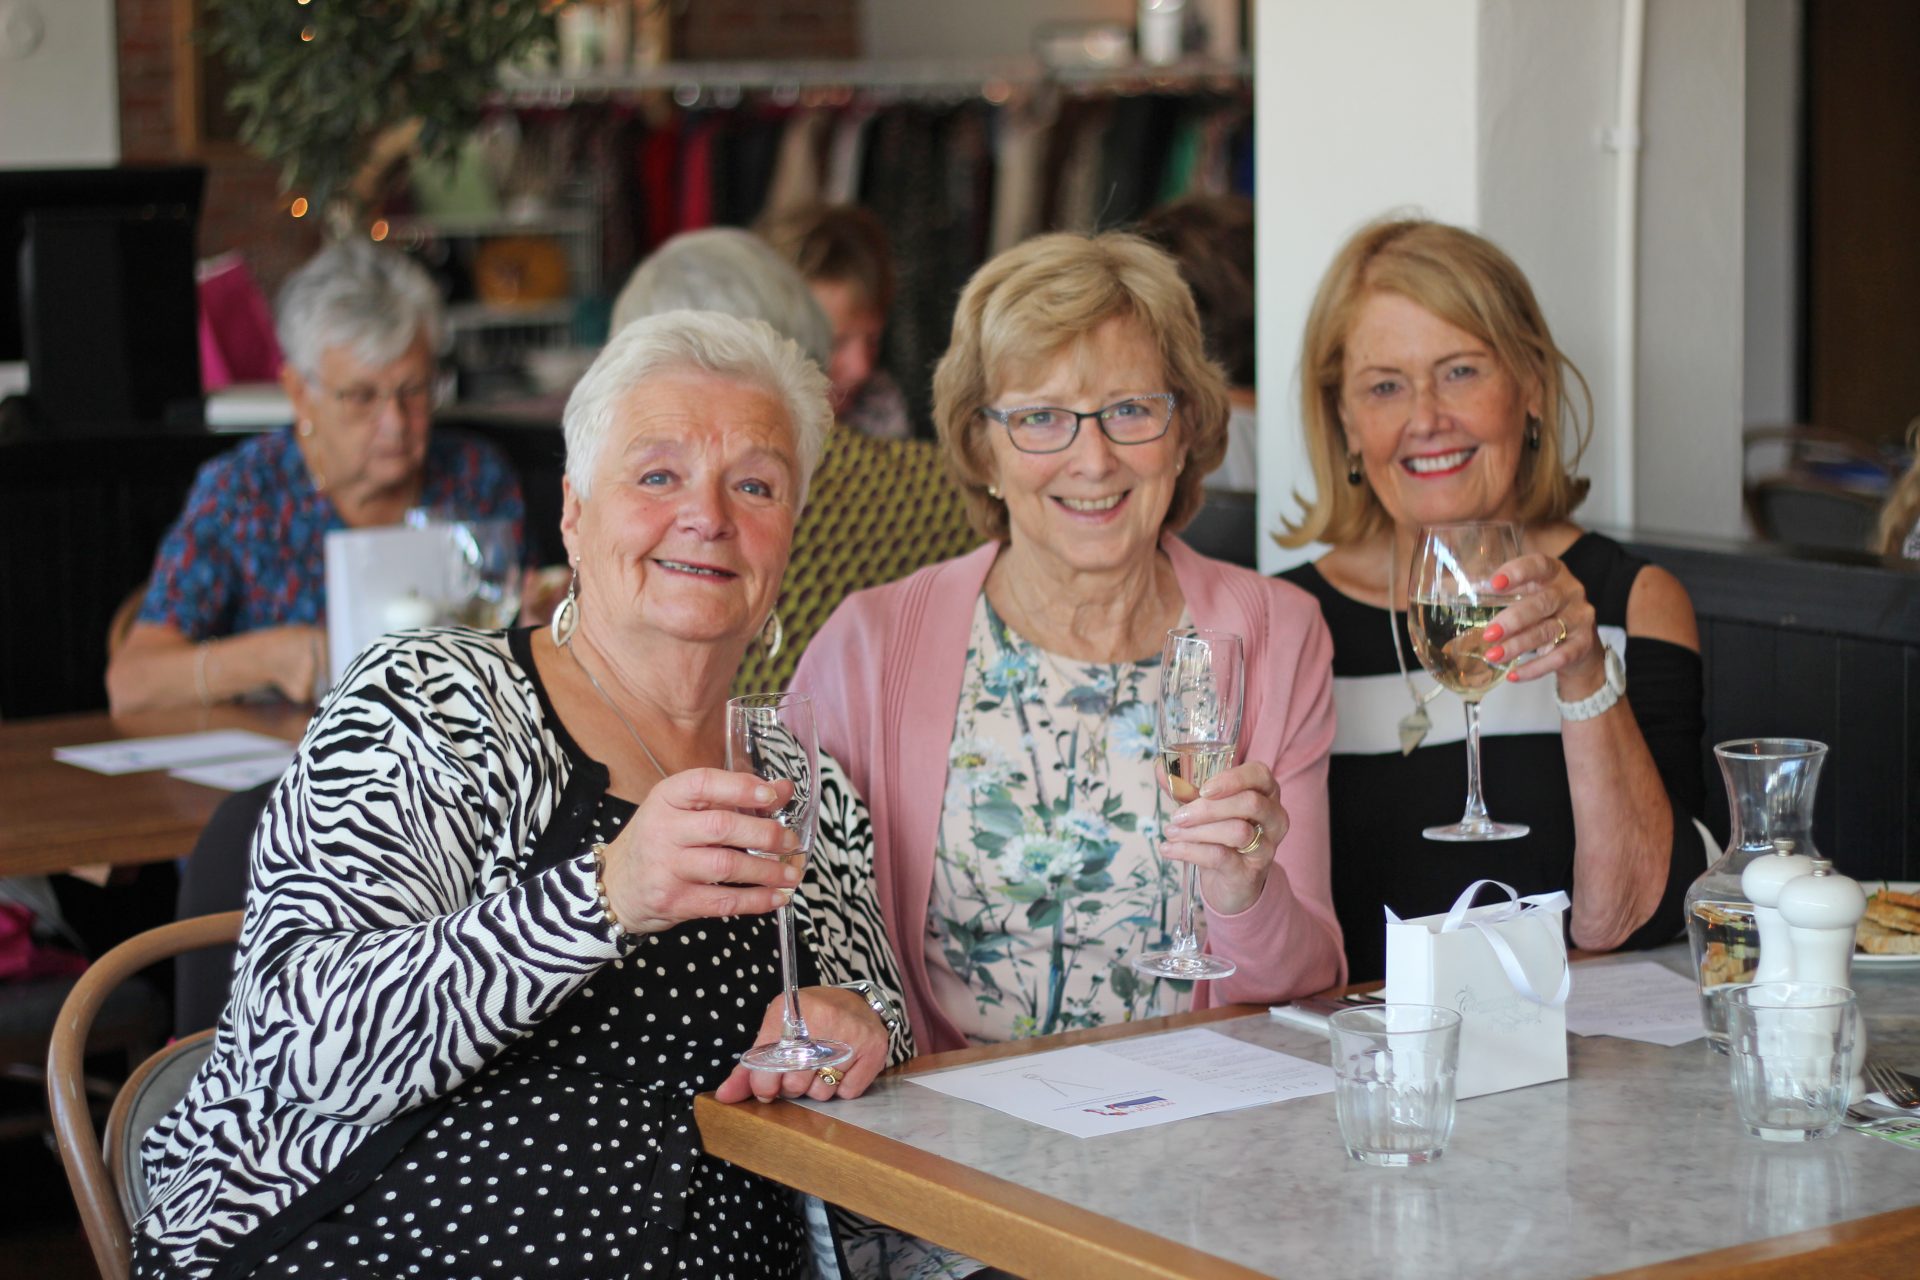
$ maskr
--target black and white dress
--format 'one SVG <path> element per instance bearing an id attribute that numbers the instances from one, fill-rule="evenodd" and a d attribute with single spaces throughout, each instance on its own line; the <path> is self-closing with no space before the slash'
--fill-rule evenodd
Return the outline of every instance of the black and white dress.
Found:
<path id="1" fill-rule="evenodd" d="M 1529 836 L 1500 842 L 1448 844 L 1425 840 L 1421 829 L 1458 819 L 1466 795 L 1465 716 L 1458 698 L 1442 690 L 1427 706 L 1433 727 L 1421 747 L 1403 757 L 1396 727 L 1412 706 L 1388 626 L 1396 627 L 1416 685 L 1423 693 L 1433 687 L 1412 653 L 1404 612 L 1394 614 L 1343 595 L 1309 563 L 1280 575 L 1318 598 L 1334 643 L 1334 698 L 1339 722 L 1328 773 L 1333 897 L 1354 982 L 1384 976 L 1385 905 L 1405 919 L 1446 911 L 1466 886 L 1481 877 L 1504 881 L 1523 895 L 1572 889 L 1575 823 L 1552 679 L 1502 685 L 1482 701 L 1483 789 L 1493 818 L 1530 825 Z M 1661 906 L 1625 946 L 1652 946 L 1670 940 L 1683 925 L 1682 902 L 1686 888 L 1705 867 L 1702 843 L 1691 821 L 1702 806 L 1703 675 L 1699 654 L 1668 642 L 1626 635 L 1627 602 L 1634 579 L 1646 563 L 1603 535 L 1586 533 L 1559 557 L 1584 587 L 1603 639 L 1621 655 L 1628 674 L 1629 704 L 1664 785 L 1673 820 L 1673 843 Z"/>
<path id="2" fill-rule="evenodd" d="M 207 1067 L 146 1142 L 154 1204 L 134 1233 L 136 1276 L 781 1276 L 805 1272 L 805 1234 L 791 1193 L 700 1152 L 690 1098 L 726 1078 L 780 987 L 772 916 L 697 921 L 638 939 L 615 936 L 597 905 L 590 848 L 632 819 L 633 805 L 608 794 L 606 769 L 583 755 L 554 714 L 532 664 L 527 633 L 436 631 L 389 638 L 363 654 L 317 717 L 257 833 L 239 973 Z M 820 839 L 797 901 L 804 983 L 869 979 L 897 1001 L 900 981 L 874 903 L 867 812 L 830 761 L 822 761 Z M 904 1027 L 890 1046 L 893 1062 L 912 1054 Z"/>

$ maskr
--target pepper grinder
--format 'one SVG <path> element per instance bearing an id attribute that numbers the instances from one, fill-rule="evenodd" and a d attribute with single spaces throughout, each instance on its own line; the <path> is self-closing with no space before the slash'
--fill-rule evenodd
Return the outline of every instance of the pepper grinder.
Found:
<path id="1" fill-rule="evenodd" d="M 1792 839 L 1778 839 L 1774 854 L 1755 857 L 1741 874 L 1742 891 L 1754 905 L 1754 916 L 1758 937 L 1759 955 L 1752 982 L 1792 981 L 1796 976 L 1793 940 L 1777 907 L 1785 884 L 1809 875 L 1815 859 L 1795 852 Z"/>
<path id="2" fill-rule="evenodd" d="M 1808 873 L 1783 885 L 1778 891 L 1777 912 L 1790 939 L 1794 981 L 1851 988 L 1851 964 L 1855 948 L 1856 927 L 1864 914 L 1865 895 L 1856 880 L 1834 872 L 1831 860 L 1815 857 Z M 1861 1071 L 1867 1056 L 1864 1016 L 1859 1017 L 1855 1037 L 1854 1067 L 1849 1102 L 1858 1103 L 1867 1092 Z M 1763 941 L 1762 962 L 1766 959 Z"/>

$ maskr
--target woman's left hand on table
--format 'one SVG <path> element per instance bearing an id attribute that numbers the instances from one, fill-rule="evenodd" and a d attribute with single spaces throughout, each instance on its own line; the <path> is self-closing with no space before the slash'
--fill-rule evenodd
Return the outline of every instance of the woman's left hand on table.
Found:
<path id="1" fill-rule="evenodd" d="M 834 1069 L 840 1074 L 836 1083 L 816 1071 L 782 1072 L 752 1071 L 740 1064 L 715 1091 L 716 1100 L 729 1104 L 751 1097 L 764 1101 L 805 1096 L 821 1101 L 836 1097 L 857 1098 L 887 1064 L 889 1045 L 887 1030 L 871 1006 L 856 992 L 836 987 L 808 987 L 797 993 L 810 1036 L 840 1041 L 854 1048 L 854 1059 Z M 769 1006 L 754 1044 L 765 1044 L 779 1040 L 783 1032 L 783 1000 L 777 996 Z"/>
<path id="2" fill-rule="evenodd" d="M 1216 776 L 1203 787 L 1200 798 L 1177 809 L 1168 819 L 1160 846 L 1163 857 L 1192 864 L 1198 869 L 1202 894 L 1208 907 L 1222 914 L 1236 914 L 1251 907 L 1260 897 L 1278 846 L 1289 829 L 1289 818 L 1279 799 L 1277 782 L 1266 764 L 1251 760 Z"/>

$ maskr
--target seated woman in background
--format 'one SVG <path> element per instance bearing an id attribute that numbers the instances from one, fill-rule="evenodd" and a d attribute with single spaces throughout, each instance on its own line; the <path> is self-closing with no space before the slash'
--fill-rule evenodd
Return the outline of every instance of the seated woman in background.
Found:
<path id="1" fill-rule="evenodd" d="M 1472 880 L 1490 876 L 1524 893 L 1569 890 L 1572 942 L 1593 951 L 1664 943 L 1682 927 L 1681 896 L 1704 864 L 1692 817 L 1701 807 L 1702 672 L 1692 605 L 1677 579 L 1568 519 L 1588 488 L 1574 472 L 1585 438 L 1571 395 L 1585 381 L 1556 345 L 1524 274 L 1498 247 L 1465 230 L 1426 221 L 1380 221 L 1361 230 L 1343 247 L 1325 274 L 1307 320 L 1301 356 L 1302 412 L 1318 495 L 1311 510 L 1279 540 L 1290 547 L 1324 540 L 1334 550 L 1284 576 L 1317 596 L 1332 632 L 1339 727 L 1331 774 L 1333 885 L 1353 981 L 1380 978 L 1384 961 L 1383 905 L 1408 918 L 1446 910 Z M 1484 700 L 1484 772 L 1498 817 L 1532 827 L 1522 839 L 1437 845 L 1420 832 L 1458 813 L 1465 777 L 1463 714 L 1453 694 L 1440 693 L 1424 745 L 1402 746 L 1399 722 L 1438 693 L 1407 667 L 1406 582 L 1420 526 L 1482 519 L 1520 524 L 1524 554 L 1503 569 L 1519 599 L 1488 626 L 1489 657 L 1537 651 Z"/>
<path id="2" fill-rule="evenodd" d="M 1333 735 L 1328 637 L 1310 598 L 1291 586 L 1197 555 L 1174 536 L 1201 502 L 1201 480 L 1221 458 L 1228 410 L 1223 378 L 1205 354 L 1192 298 L 1168 256 L 1132 235 L 1038 236 L 987 262 L 964 290 L 935 382 L 936 428 L 986 547 L 844 600 L 808 649 L 793 683 L 819 703 L 822 736 L 872 807 L 883 906 L 921 1047 L 937 1051 L 1174 1011 L 1186 997 L 1131 969 L 1130 956 L 1161 943 L 1182 861 L 1197 866 L 1207 948 L 1237 961 L 1238 974 L 1198 988 L 1194 1002 L 1277 1001 L 1334 984 L 1343 971 L 1327 876 L 1325 766 Z M 1240 758 L 1190 805 L 1163 806 L 1155 775 L 1158 660 L 1167 630 L 1184 625 L 1230 630 L 1244 637 L 1248 676 Z"/>
<path id="3" fill-rule="evenodd" d="M 311 727 L 258 828 L 233 997 L 189 1094 L 145 1138 L 153 1206 L 135 1227 L 135 1276 L 415 1274 L 803 1276 L 809 1263 L 793 1194 L 701 1152 L 690 1109 L 695 1092 L 717 1088 L 721 1099 L 857 1096 L 883 1067 L 912 1054 L 874 893 L 866 811 L 830 759 L 820 761 L 820 826 L 807 874 L 743 849 L 792 850 L 795 835 L 763 815 L 779 791 L 726 767 L 725 699 L 741 657 L 774 606 L 795 522 L 830 423 L 823 374 L 764 324 L 682 311 L 635 322 L 614 337 L 567 402 L 563 533 L 575 578 L 550 632 L 433 630 L 383 637 L 358 658 Z M 813 1031 L 856 1047 L 844 1072 L 749 1074 L 737 1055 L 780 1034 L 778 948 L 769 911 L 791 895 L 798 914 L 803 1009 Z"/>
<path id="4" fill-rule="evenodd" d="M 1231 409 L 1226 453 L 1218 469 L 1207 480 L 1208 487 L 1250 493 L 1258 489 L 1258 422 L 1255 387 L 1255 274 L 1253 201 L 1243 195 L 1202 195 L 1186 196 L 1146 214 L 1137 228 L 1139 235 L 1171 254 L 1195 298 L 1210 357 L 1222 366 L 1228 378 Z"/>
<path id="5" fill-rule="evenodd" d="M 269 689 L 297 702 L 313 701 L 326 679 L 324 536 L 328 530 L 396 524 L 414 507 L 441 518 L 522 520 L 521 490 L 507 459 L 486 443 L 432 429 L 431 414 L 444 326 L 441 299 L 426 272 L 397 251 L 354 239 L 327 247 L 290 277 L 278 297 L 276 330 L 286 361 L 280 377 L 294 408 L 294 425 L 254 438 L 202 466 L 180 517 L 161 544 L 138 619 L 108 665 L 107 688 L 115 712 L 176 705 L 209 705 Z"/>
<path id="6" fill-rule="evenodd" d="M 761 222 L 758 232 L 800 271 L 832 327 L 832 354 L 826 366 L 837 419 L 870 437 L 897 439 L 911 435 L 905 396 L 889 374 L 878 365 L 881 341 L 894 293 L 892 254 L 885 228 L 873 213 L 857 206 L 813 204 L 780 211 Z"/>
<path id="7" fill-rule="evenodd" d="M 1909 424 L 1907 436 L 1908 447 L 1914 456 L 1913 461 L 1887 498 L 1879 518 L 1875 551 L 1880 555 L 1920 561 L 1920 417 Z"/>

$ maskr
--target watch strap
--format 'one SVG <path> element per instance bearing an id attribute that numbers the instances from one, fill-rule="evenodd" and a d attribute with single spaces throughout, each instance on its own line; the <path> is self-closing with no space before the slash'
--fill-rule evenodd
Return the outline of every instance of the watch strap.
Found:
<path id="1" fill-rule="evenodd" d="M 880 991 L 871 981 L 857 980 L 838 985 L 861 996 L 879 1018 L 890 1036 L 898 1030 L 903 1020 L 903 1016 L 897 1005 Z"/>
<path id="2" fill-rule="evenodd" d="M 1576 722 L 1594 718 L 1611 709 L 1626 692 L 1625 672 L 1620 658 L 1610 645 L 1603 645 L 1604 678 L 1601 688 L 1585 698 L 1569 702 L 1555 698 L 1562 721 Z"/>

